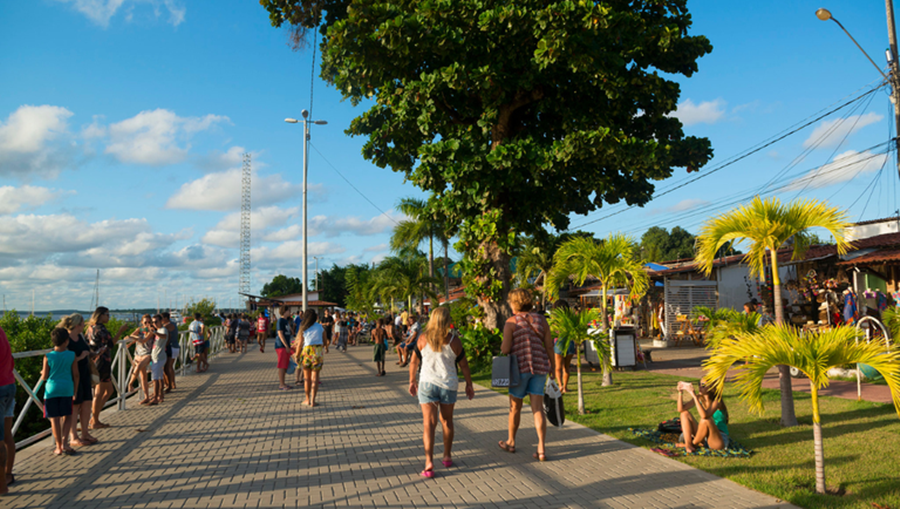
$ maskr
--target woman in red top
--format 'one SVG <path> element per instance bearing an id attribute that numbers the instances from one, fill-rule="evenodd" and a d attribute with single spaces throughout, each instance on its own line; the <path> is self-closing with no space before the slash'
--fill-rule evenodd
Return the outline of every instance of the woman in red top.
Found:
<path id="1" fill-rule="evenodd" d="M 509 418 L 508 440 L 499 442 L 500 448 L 513 454 L 516 450 L 516 434 L 519 426 L 524 397 L 528 393 L 539 441 L 537 451 L 532 457 L 544 462 L 546 458 L 545 451 L 546 423 L 543 412 L 543 401 L 544 387 L 548 374 L 552 379 L 554 371 L 553 360 L 553 344 L 548 323 L 542 315 L 531 312 L 533 304 L 531 293 L 523 289 L 515 289 L 509 293 L 509 303 L 514 315 L 505 322 L 501 350 L 503 354 L 516 354 L 520 373 L 520 382 L 518 386 L 509 388 L 510 411 Z"/>

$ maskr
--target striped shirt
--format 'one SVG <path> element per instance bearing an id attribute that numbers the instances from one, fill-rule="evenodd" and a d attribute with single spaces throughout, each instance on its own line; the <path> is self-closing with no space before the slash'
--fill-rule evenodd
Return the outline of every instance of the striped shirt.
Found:
<path id="1" fill-rule="evenodd" d="M 550 373 L 550 364 L 548 354 L 543 341 L 545 332 L 546 323 L 541 315 L 534 313 L 518 313 L 514 315 L 515 329 L 513 333 L 513 341 L 512 354 L 517 356 L 520 373 L 530 373 L 538 375 Z M 525 316 L 531 316 L 531 325 Z"/>

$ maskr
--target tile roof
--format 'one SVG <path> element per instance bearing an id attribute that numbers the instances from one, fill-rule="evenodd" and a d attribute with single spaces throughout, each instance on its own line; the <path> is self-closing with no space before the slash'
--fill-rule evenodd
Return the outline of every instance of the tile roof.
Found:
<path id="1" fill-rule="evenodd" d="M 892 248 L 884 248 L 855 258 L 851 260 L 841 261 L 837 263 L 837 265 L 846 266 L 861 265 L 888 262 L 889 261 L 896 261 L 900 260 L 900 247 L 896 247 Z"/>

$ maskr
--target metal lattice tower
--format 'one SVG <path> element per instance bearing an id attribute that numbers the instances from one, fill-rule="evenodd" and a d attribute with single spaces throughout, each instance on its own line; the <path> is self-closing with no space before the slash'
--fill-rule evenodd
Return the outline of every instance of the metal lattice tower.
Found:
<path id="1" fill-rule="evenodd" d="M 243 153 L 242 181 L 241 218 L 240 243 L 240 273 L 239 292 L 247 294 L 250 293 L 251 285 L 251 263 L 250 259 L 251 229 L 251 153 Z"/>

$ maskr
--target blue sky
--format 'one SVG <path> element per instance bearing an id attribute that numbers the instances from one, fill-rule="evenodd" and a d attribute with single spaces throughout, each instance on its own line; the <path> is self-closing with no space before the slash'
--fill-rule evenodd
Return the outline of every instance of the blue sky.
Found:
<path id="1" fill-rule="evenodd" d="M 0 236 L 0 286 L 9 308 L 29 309 L 34 289 L 37 309 L 89 306 L 96 269 L 101 269 L 101 302 L 111 307 L 155 306 L 158 299 L 213 297 L 222 303 L 236 302 L 241 152 L 253 153 L 253 291 L 278 273 L 300 276 L 301 126 L 282 122 L 310 106 L 311 51 L 295 52 L 288 47 L 286 31 L 271 28 L 266 11 L 253 1 L 119 0 L 35 0 L 0 3 Z M 884 5 L 880 2 L 761 1 L 745 3 L 706 0 L 688 2 L 695 21 L 692 33 L 709 36 L 715 50 L 699 61 L 699 72 L 683 83 L 679 113 L 687 133 L 711 138 L 716 157 L 700 174 L 847 96 L 877 82 L 879 75 L 833 22 L 817 21 L 814 9 L 827 6 L 881 66 L 887 41 Z M 777 174 L 784 185 L 776 194 L 782 198 L 815 197 L 849 209 L 853 220 L 885 217 L 898 208 L 896 162 L 875 152 L 863 150 L 887 140 L 892 118 L 887 93 L 880 91 L 854 111 L 845 110 L 739 162 L 648 204 L 583 227 L 600 235 L 619 229 L 638 237 L 648 226 L 682 226 L 695 233 L 704 219 L 760 189 Z M 402 217 L 392 208 L 401 197 L 422 195 L 395 173 L 372 166 L 359 155 L 363 140 L 343 134 L 353 117 L 362 113 L 316 77 L 312 115 L 330 123 L 313 127 L 310 161 L 310 251 L 324 265 L 376 261 L 385 255 L 391 225 Z M 624 208 L 614 205 L 571 222 L 575 227 Z M 789 182 L 818 168 L 823 173 L 806 186 Z M 336 174 L 340 171 L 387 215 L 378 211 Z M 680 172 L 657 186 L 661 191 L 689 177 Z"/>

